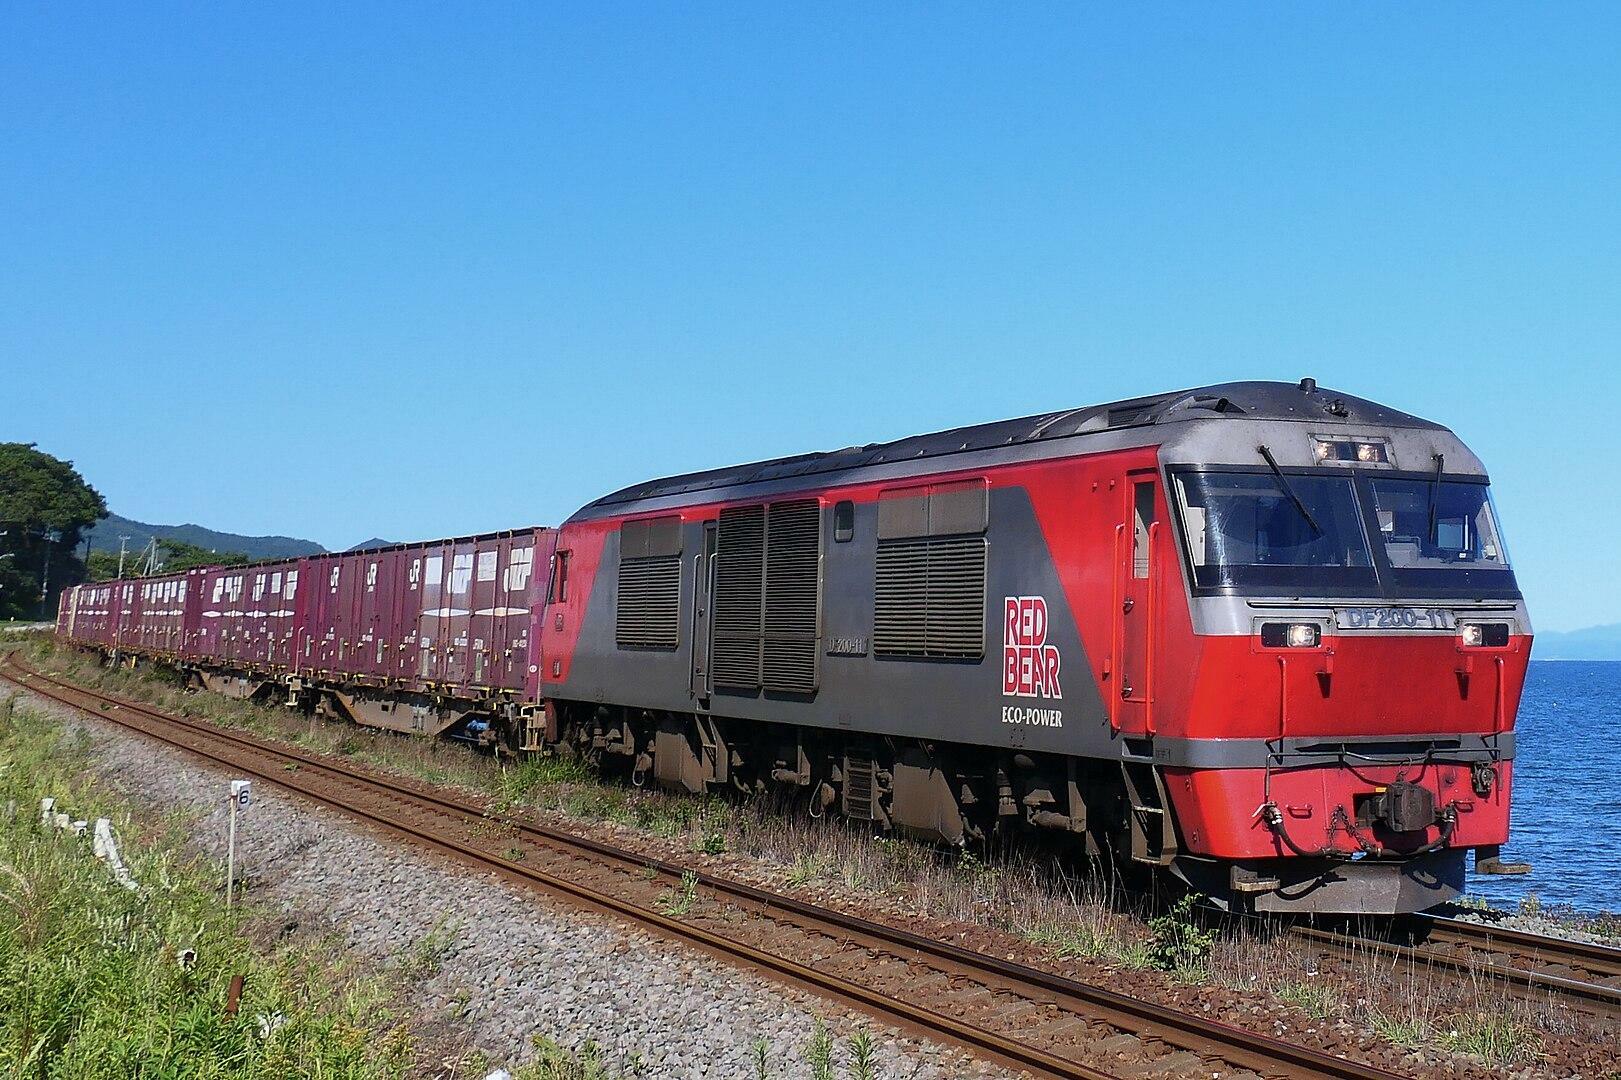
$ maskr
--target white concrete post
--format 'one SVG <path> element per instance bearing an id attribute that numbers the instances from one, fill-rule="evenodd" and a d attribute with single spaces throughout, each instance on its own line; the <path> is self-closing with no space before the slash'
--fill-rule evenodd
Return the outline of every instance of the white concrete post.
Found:
<path id="1" fill-rule="evenodd" d="M 230 781 L 226 904 L 228 909 L 232 907 L 234 896 L 234 871 L 236 847 L 236 833 L 237 815 L 239 807 L 245 809 L 250 803 L 251 781 L 243 779 Z"/>

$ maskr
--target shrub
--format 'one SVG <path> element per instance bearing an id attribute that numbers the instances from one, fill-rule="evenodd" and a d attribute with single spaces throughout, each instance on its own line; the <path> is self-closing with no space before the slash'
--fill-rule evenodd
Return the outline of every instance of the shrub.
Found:
<path id="1" fill-rule="evenodd" d="M 1186 974 L 1198 974 L 1207 970 L 1211 951 L 1217 939 L 1215 932 L 1205 929 L 1195 921 L 1195 908 L 1198 897 L 1190 893 L 1183 896 L 1166 912 L 1149 920 L 1149 929 L 1151 934 L 1150 957 L 1153 964 L 1162 970 Z"/>

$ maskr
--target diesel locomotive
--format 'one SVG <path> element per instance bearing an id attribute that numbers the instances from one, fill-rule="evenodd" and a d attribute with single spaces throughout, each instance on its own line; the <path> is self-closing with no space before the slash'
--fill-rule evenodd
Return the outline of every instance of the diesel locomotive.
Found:
<path id="1" fill-rule="evenodd" d="M 1507 836 L 1517 712 L 1532 636 L 1480 461 L 1446 427 L 1305 381 L 1220 385 L 640 483 L 593 501 L 558 527 L 81 587 L 64 593 L 58 633 L 113 654 L 159 658 L 228 693 L 285 693 L 288 703 L 330 709 L 362 724 L 579 754 L 645 782 L 691 791 L 782 792 L 806 807 L 954 845 L 1020 829 L 1069 837 L 1076 851 L 1166 870 L 1218 901 L 1243 910 L 1394 913 L 1428 908 L 1461 892 L 1468 851 L 1488 870 Z"/>

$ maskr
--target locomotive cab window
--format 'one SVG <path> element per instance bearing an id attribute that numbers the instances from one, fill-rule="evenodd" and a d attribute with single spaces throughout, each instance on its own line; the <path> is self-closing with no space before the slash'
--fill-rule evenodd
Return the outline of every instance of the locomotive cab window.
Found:
<path id="1" fill-rule="evenodd" d="M 571 551 L 557 551 L 552 558 L 552 569 L 547 596 L 547 604 L 568 602 L 568 577 Z"/>
<path id="2" fill-rule="evenodd" d="M 1507 560 L 1499 538 L 1485 484 L 1384 478 L 1371 481 L 1380 538 L 1392 568 L 1451 567 L 1463 564 L 1473 568 L 1507 569 Z"/>
<path id="3" fill-rule="evenodd" d="M 1189 472 L 1176 475 L 1175 482 L 1186 545 L 1196 584 L 1201 587 L 1290 586 L 1307 582 L 1372 589 L 1376 584 L 1371 554 L 1363 529 L 1353 479 L 1347 476 L 1290 475 L 1285 478 L 1266 473 Z"/>
<path id="4" fill-rule="evenodd" d="M 1395 591 L 1410 594 L 1431 594 L 1439 590 L 1466 588 L 1477 594 L 1483 591 L 1513 590 L 1515 585 L 1508 555 L 1503 543 L 1486 483 L 1382 476 L 1368 479 L 1370 531 L 1375 530 Z"/>
<path id="5" fill-rule="evenodd" d="M 1150 569 L 1150 530 L 1156 519 L 1155 483 L 1146 481 L 1133 484 L 1134 529 L 1133 552 L 1133 578 L 1147 579 Z"/>

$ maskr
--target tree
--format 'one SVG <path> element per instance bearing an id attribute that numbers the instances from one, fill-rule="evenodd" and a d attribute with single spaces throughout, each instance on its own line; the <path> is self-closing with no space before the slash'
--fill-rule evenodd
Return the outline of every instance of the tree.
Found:
<path id="1" fill-rule="evenodd" d="M 174 539 L 161 538 L 156 540 L 156 556 L 151 565 L 151 573 L 175 573 L 198 567 L 244 565 L 252 561 L 249 556 L 240 553 L 214 551 Z M 90 553 L 87 566 L 89 580 L 102 581 L 116 579 L 119 569 L 119 553 L 115 551 L 97 550 Z M 128 552 L 124 561 L 124 575 L 130 577 L 148 572 L 144 550 Z"/>
<path id="2" fill-rule="evenodd" d="M 76 554 L 81 532 L 106 515 L 106 502 L 69 463 L 42 452 L 32 443 L 0 443 L 0 566 L 0 618 L 54 618 L 56 597 L 64 586 L 84 580 L 84 568 Z"/>
<path id="3" fill-rule="evenodd" d="M 245 565 L 252 561 L 250 557 L 241 553 L 215 551 L 177 540 L 160 538 L 157 543 L 158 557 L 154 572 L 175 573 L 199 567 L 216 566 L 236 566 Z"/>

